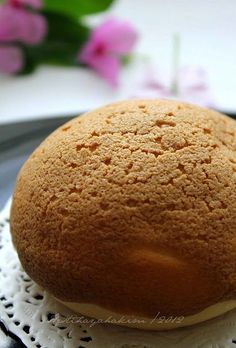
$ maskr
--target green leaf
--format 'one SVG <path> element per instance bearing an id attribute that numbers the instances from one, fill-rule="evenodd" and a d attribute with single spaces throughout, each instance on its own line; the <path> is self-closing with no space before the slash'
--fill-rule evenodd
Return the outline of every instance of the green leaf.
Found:
<path id="1" fill-rule="evenodd" d="M 112 4 L 113 0 L 44 0 L 44 9 L 51 12 L 55 12 L 69 15 L 75 18 L 78 18 L 82 16 L 95 13 L 104 11 Z"/>
<path id="2" fill-rule="evenodd" d="M 24 52 L 25 60 L 25 66 L 21 74 L 28 74 L 34 71 L 39 64 L 47 64 L 69 66 L 79 65 L 76 58 L 81 47 L 89 37 L 89 28 L 81 23 L 77 20 L 61 14 L 57 14 L 44 11 L 43 13 L 47 20 L 48 24 L 48 35 L 42 43 L 36 46 L 21 45 Z"/>
<path id="3" fill-rule="evenodd" d="M 23 70 L 22 69 L 18 75 L 24 75 L 32 73 L 36 68 L 38 64 L 39 66 L 40 61 L 36 59 L 35 60 L 34 54 L 35 53 L 30 50 L 27 50 L 27 48 L 22 46 L 22 48 L 24 52 L 25 62 Z"/>
<path id="4" fill-rule="evenodd" d="M 23 48 L 26 62 L 24 70 L 21 72 L 24 74 L 33 72 L 36 67 L 40 64 L 47 64 L 67 66 L 72 66 L 79 65 L 76 59 L 78 51 L 78 47 L 76 43 L 70 43 L 63 41 L 58 42 L 56 41 L 46 41 L 41 44 L 37 46 L 31 47 L 27 46 Z"/>
<path id="5" fill-rule="evenodd" d="M 44 11 L 43 13 L 47 21 L 48 25 L 48 31 L 47 40 L 60 41 L 72 42 L 77 43 L 78 49 L 88 39 L 90 31 L 88 27 L 84 25 L 75 19 L 62 14 L 57 14 Z"/>

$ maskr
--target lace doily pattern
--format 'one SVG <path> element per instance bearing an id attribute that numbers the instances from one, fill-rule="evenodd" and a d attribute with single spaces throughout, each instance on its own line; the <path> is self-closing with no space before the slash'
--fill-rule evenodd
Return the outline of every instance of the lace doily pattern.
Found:
<path id="1" fill-rule="evenodd" d="M 28 348 L 61 348 L 236 348 L 236 309 L 218 318 L 192 327 L 163 332 L 151 332 L 126 328 L 107 324 L 101 324 L 91 325 L 88 318 L 76 315 L 57 301 L 50 295 L 31 280 L 22 269 L 18 258 L 11 241 L 9 226 L 9 220 L 10 200 L 0 215 L 0 318 L 11 332 L 20 338 Z"/>

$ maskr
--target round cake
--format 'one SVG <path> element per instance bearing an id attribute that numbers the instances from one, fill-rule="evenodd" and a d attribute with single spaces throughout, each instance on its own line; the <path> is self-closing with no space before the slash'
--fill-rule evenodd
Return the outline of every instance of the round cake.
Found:
<path id="1" fill-rule="evenodd" d="M 24 269 L 34 281 L 76 312 L 102 320 L 113 317 L 113 323 L 147 329 L 168 329 L 188 325 L 209 319 L 236 307 L 236 122 L 222 114 L 192 105 L 168 100 L 129 100 L 108 105 L 75 118 L 56 130 L 36 149 L 23 166 L 18 176 L 13 199 L 11 214 L 11 230 L 14 244 Z"/>

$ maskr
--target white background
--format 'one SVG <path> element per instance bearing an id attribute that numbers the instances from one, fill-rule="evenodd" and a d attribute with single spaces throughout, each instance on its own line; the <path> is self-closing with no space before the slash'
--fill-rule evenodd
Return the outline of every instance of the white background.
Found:
<path id="1" fill-rule="evenodd" d="M 140 80 L 144 65 L 142 56 L 146 56 L 165 74 L 169 74 L 171 63 L 172 39 L 174 33 L 179 33 L 181 37 L 181 65 L 202 66 L 208 72 L 210 84 L 218 106 L 222 110 L 236 112 L 236 0 L 117 0 L 111 9 L 107 13 L 88 19 L 91 24 L 99 23 L 106 16 L 113 15 L 121 19 L 129 20 L 138 30 L 140 37 L 136 50 L 138 54 L 133 64 L 123 69 L 121 76 L 121 83 L 118 90 L 113 90 L 102 80 L 95 76 L 93 72 L 78 68 L 66 68 L 42 67 L 33 75 L 25 77 L 12 77 L 0 76 L 0 124 L 17 120 L 79 113 L 113 100 L 126 98 L 130 96 Z"/>

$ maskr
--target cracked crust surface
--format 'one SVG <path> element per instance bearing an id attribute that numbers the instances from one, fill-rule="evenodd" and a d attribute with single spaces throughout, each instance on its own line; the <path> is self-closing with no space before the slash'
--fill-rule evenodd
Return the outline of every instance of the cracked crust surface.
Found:
<path id="1" fill-rule="evenodd" d="M 24 268 L 34 280 L 63 301 L 94 304 L 115 312 L 148 317 L 154 317 L 158 311 L 163 315 L 193 315 L 218 302 L 236 298 L 236 122 L 221 114 L 192 105 L 166 100 L 131 100 L 112 104 L 88 113 L 69 122 L 52 133 L 34 152 L 26 162 L 19 173 L 14 194 L 11 216 L 11 228 L 13 240 Z"/>

